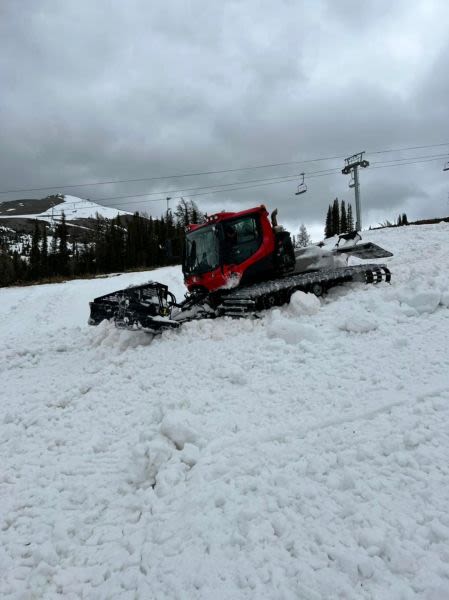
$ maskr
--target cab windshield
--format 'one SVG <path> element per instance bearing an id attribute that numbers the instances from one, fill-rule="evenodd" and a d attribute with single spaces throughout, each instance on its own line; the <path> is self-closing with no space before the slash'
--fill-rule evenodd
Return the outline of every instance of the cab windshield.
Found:
<path id="1" fill-rule="evenodd" d="M 188 233 L 186 236 L 184 262 L 183 269 L 185 274 L 201 274 L 216 269 L 219 265 L 219 242 L 216 225 L 210 225 Z"/>

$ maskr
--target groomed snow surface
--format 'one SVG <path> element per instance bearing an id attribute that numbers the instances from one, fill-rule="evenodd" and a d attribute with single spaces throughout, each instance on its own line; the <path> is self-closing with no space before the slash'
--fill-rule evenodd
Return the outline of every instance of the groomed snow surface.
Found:
<path id="1" fill-rule="evenodd" d="M 343 598 L 443 600 L 449 598 L 449 230 L 448 224 L 372 231 L 363 236 L 393 251 L 393 285 L 366 286 L 357 284 L 335 289 L 323 301 L 297 293 L 291 305 L 266 312 L 260 320 L 194 322 L 156 338 L 143 333 L 121 332 L 106 322 L 96 328 L 87 327 L 88 300 L 115 289 L 151 279 L 163 281 L 181 298 L 184 290 L 178 268 L 100 279 L 0 290 L 1 448 L 0 487 L 0 597 L 22 599 L 290 599 L 313 600 Z"/>

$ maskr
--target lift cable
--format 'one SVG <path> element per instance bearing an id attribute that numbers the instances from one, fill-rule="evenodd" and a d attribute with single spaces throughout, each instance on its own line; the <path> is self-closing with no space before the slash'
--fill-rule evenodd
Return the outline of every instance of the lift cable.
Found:
<path id="1" fill-rule="evenodd" d="M 253 180 L 261 182 L 249 185 L 240 186 L 240 184 L 250 183 L 252 181 L 242 182 L 235 182 L 231 184 L 222 184 L 228 186 L 238 186 L 236 187 L 228 187 L 225 189 L 212 189 L 187 195 L 189 198 L 218 193 L 260 188 L 263 187 L 296 181 L 298 176 L 296 173 L 279 178 L 274 178 L 274 181 L 266 180 Z M 435 158 L 429 160 L 409 161 L 405 163 L 393 164 L 378 164 L 371 169 L 378 169 L 424 163 L 439 160 Z M 311 173 L 304 178 L 311 179 L 318 178 L 340 173 L 341 169 L 330 169 Z M 136 200 L 131 204 L 167 201 L 165 196 L 157 198 Z M 118 210 L 122 208 L 122 202 L 120 206 L 114 205 L 106 206 L 106 208 L 114 208 Z M 183 195 L 171 196 L 172 200 L 182 199 Z M 90 202 L 82 200 L 76 204 L 78 208 L 84 202 Z M 65 211 L 61 210 L 59 214 L 56 210 L 53 214 L 56 216 L 60 215 Z M 114 198 L 102 198 L 101 201 L 111 200 Z M 210 186 L 214 188 L 219 186 Z M 103 205 L 99 204 L 100 208 Z M 153 191 L 151 194 L 155 194 Z M 96 202 L 94 199 L 92 202 Z"/>
<path id="2" fill-rule="evenodd" d="M 309 159 L 251 166 L 237 168 L 178 174 L 174 174 L 162 176 L 131 179 L 113 179 L 106 181 L 98 181 L 85 183 L 56 185 L 50 185 L 43 187 L 13 189 L 7 190 L 0 190 L 0 194 L 42 191 L 54 189 L 60 190 L 70 188 L 78 188 L 114 184 L 174 179 L 178 178 L 219 174 L 243 171 L 248 170 L 263 169 L 281 166 L 306 164 L 323 161 L 338 160 L 345 158 L 348 154 L 336 155 L 338 156 L 320 157 Z M 384 154 L 388 153 L 449 146 L 449 141 L 443 143 L 415 146 L 401 147 L 401 148 L 367 151 L 366 154 Z"/>
<path id="3" fill-rule="evenodd" d="M 105 197 L 89 200 L 82 200 L 76 204 L 79 208 L 85 202 L 87 206 L 91 202 L 99 203 L 108 201 L 119 200 L 128 200 L 128 202 L 121 202 L 119 206 L 110 205 L 111 207 L 118 208 L 123 205 L 141 203 L 166 201 L 166 194 L 173 194 L 199 191 L 200 190 L 210 190 L 205 191 L 200 194 L 185 194 L 191 196 L 206 195 L 209 193 L 216 193 L 227 190 L 214 188 L 226 188 L 230 191 L 238 189 L 251 189 L 245 184 L 257 184 L 253 187 L 260 187 L 261 184 L 283 183 L 298 179 L 298 175 L 293 173 L 280 176 L 262 179 L 235 181 L 231 183 L 196 187 L 157 191 L 130 195 Z M 371 162 L 373 169 L 431 162 L 441 159 L 441 156 L 434 156 L 429 158 L 425 157 L 412 161 L 404 159 L 395 159 L 391 161 L 387 161 Z M 340 173 L 340 168 L 334 168 L 332 169 L 326 169 L 305 173 L 305 179 L 312 179 L 316 177 L 325 176 Z M 238 186 L 244 184 L 245 188 L 238 188 L 228 189 L 234 186 Z M 171 196 L 172 199 L 179 199 L 183 197 L 181 194 L 177 196 Z M 162 196 L 158 198 L 147 198 L 154 195 Z M 143 200 L 132 200 L 135 198 L 146 198 Z M 398 162 L 399 160 L 407 162 Z"/>
<path id="4" fill-rule="evenodd" d="M 281 180 L 271 181 L 263 183 L 235 187 L 228 189 L 222 189 L 210 190 L 206 192 L 200 192 L 192 194 L 189 194 L 189 198 L 211 194 L 236 191 L 259 188 L 284 183 L 289 183 L 297 180 L 297 174 L 287 177 Z M 334 174 L 338 174 L 342 171 L 339 169 L 335 169 L 330 172 L 326 172 L 311 174 L 306 178 L 310 179 L 325 177 Z M 399 164 L 378 165 L 371 168 L 376 169 L 380 169 L 388 167 L 394 167 L 401 166 L 405 164 L 417 164 L 417 161 L 411 161 L 411 162 Z M 160 198 L 150 199 L 144 201 L 140 200 L 135 202 L 157 202 L 166 201 L 165 196 Z M 180 196 L 172 196 L 172 200 L 180 199 L 184 196 L 178 195 Z M 116 206 L 111 206 L 108 208 L 115 208 L 120 211 L 120 207 Z M 62 215 L 62 210 L 60 214 L 55 211 L 54 215 L 57 216 Z M 419 161 L 420 162 L 427 162 L 425 161 Z"/>

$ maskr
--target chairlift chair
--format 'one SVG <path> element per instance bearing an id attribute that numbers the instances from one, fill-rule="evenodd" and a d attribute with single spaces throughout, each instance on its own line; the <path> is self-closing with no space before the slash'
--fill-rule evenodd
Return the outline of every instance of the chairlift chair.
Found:
<path id="1" fill-rule="evenodd" d="M 449 171 L 449 160 L 445 165 L 443 169 L 443 171 Z"/>
<path id="2" fill-rule="evenodd" d="M 304 179 L 305 173 L 301 173 L 302 180 L 297 187 L 297 192 L 295 192 L 295 195 L 299 195 L 305 193 L 307 190 L 307 186 L 304 181 Z"/>

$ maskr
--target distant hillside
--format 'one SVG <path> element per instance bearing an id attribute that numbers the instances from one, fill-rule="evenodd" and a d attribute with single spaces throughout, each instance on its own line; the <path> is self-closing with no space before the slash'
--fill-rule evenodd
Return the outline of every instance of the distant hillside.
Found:
<path id="1" fill-rule="evenodd" d="M 95 218 L 96 214 L 111 219 L 119 216 L 130 215 L 131 213 L 114 208 L 103 206 L 89 200 L 69 195 L 54 195 L 39 199 L 24 199 L 0 202 L 0 219 L 12 219 L 16 218 L 25 219 L 36 219 L 48 221 L 55 220 L 60 220 L 63 211 L 67 221 L 75 221 L 81 219 Z"/>
<path id="2" fill-rule="evenodd" d="M 0 202 L 0 217 L 8 217 L 8 218 L 25 215 L 42 213 L 60 204 L 64 203 L 64 196 L 60 195 L 53 195 L 39 199 L 21 199 L 17 200 Z"/>
<path id="3" fill-rule="evenodd" d="M 33 233 L 35 220 L 46 222 L 52 229 L 60 223 L 63 212 L 64 213 L 68 230 L 69 241 L 79 241 L 85 239 L 85 234 L 93 229 L 97 214 L 105 218 L 110 219 L 120 216 L 124 225 L 132 217 L 132 213 L 100 205 L 89 200 L 67 195 L 57 194 L 38 199 L 22 199 L 0 202 L 0 226 L 3 240 L 13 237 L 18 240 L 23 238 L 24 242 L 23 247 L 27 247 L 27 237 Z"/>
<path id="4" fill-rule="evenodd" d="M 101 210 L 111 219 L 100 215 L 96 204 L 71 197 L 40 213 L 18 215 L 14 217 L 0 217 L 0 287 L 42 281 L 57 281 L 61 278 L 85 276 L 172 264 L 180 259 L 183 243 L 185 218 L 192 214 L 182 215 L 175 221 L 171 213 L 159 219 L 148 218 L 111 209 Z M 66 213 L 72 220 L 68 221 L 63 217 Z M 90 216 L 94 210 L 96 217 Z M 19 202 L 19 210 L 23 208 Z"/>

